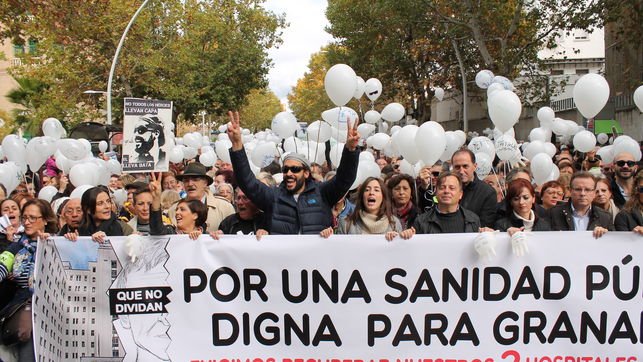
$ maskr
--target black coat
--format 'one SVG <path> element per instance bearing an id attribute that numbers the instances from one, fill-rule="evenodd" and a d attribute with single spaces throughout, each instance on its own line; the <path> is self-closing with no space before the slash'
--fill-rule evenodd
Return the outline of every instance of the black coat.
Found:
<path id="1" fill-rule="evenodd" d="M 616 231 L 631 231 L 637 226 L 643 226 L 643 217 L 639 210 L 625 211 L 627 210 L 621 210 L 617 215 L 614 221 L 614 224 Z"/>
<path id="2" fill-rule="evenodd" d="M 251 233 L 255 234 L 260 229 L 268 231 L 270 230 L 270 224 L 263 212 L 259 212 L 252 220 L 242 220 L 239 216 L 239 212 L 228 216 L 220 223 L 219 228 L 225 234 L 237 234 L 240 230 L 245 235 Z"/>
<path id="3" fill-rule="evenodd" d="M 436 207 L 421 214 L 417 217 L 413 226 L 415 229 L 417 234 L 434 234 L 443 233 L 441 224 L 437 216 L 437 207 Z M 465 225 L 464 232 L 468 233 L 471 232 L 479 232 L 480 224 L 480 220 L 476 214 L 470 211 L 460 207 L 458 211 L 463 214 Z"/>
<path id="4" fill-rule="evenodd" d="M 575 227 L 573 219 L 573 214 L 571 206 L 571 201 L 564 204 L 558 205 L 548 210 L 549 217 L 549 221 L 552 231 L 574 231 Z M 587 230 L 593 230 L 595 227 L 600 226 L 612 231 L 614 230 L 613 218 L 609 213 L 597 207 L 592 207 L 590 211 L 588 227 Z"/>
<path id="5" fill-rule="evenodd" d="M 510 214 L 496 221 L 495 225 L 495 229 L 503 232 L 507 231 L 510 227 L 520 228 L 524 226 L 523 220 L 519 219 L 512 211 Z M 531 231 L 552 231 L 551 226 L 547 220 L 542 218 L 535 214 L 535 218 L 533 227 Z"/>
<path id="6" fill-rule="evenodd" d="M 496 191 L 489 185 L 478 179 L 475 175 L 474 180 L 464 187 L 464 193 L 459 205 L 479 216 L 481 226 L 493 227 L 496 219 L 496 208 L 497 198 Z"/>
<path id="7" fill-rule="evenodd" d="M 271 227 L 269 231 L 272 234 L 317 234 L 327 228 L 332 226 L 332 207 L 346 194 L 356 177 L 359 158 L 358 150 L 350 151 L 345 148 L 335 177 L 328 181 L 320 183 L 311 179 L 306 180 L 305 187 L 296 201 L 293 196 L 286 188 L 285 181 L 277 187 L 270 187 L 257 180 L 251 170 L 244 149 L 237 151 L 230 150 L 231 163 L 239 186 L 249 199 L 271 219 Z"/>
<path id="8" fill-rule="evenodd" d="M 612 179 L 611 184 L 611 191 L 614 203 L 619 209 L 623 208 L 626 202 L 625 198 L 621 192 L 620 188 L 616 182 L 615 179 Z"/>

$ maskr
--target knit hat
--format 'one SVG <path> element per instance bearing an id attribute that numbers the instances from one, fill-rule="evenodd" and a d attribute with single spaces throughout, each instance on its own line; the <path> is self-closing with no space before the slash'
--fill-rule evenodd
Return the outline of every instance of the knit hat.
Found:
<path id="1" fill-rule="evenodd" d="M 288 160 L 293 160 L 301 163 L 306 170 L 310 170 L 310 164 L 308 160 L 304 155 L 297 153 L 291 153 L 293 152 L 286 154 L 283 159 L 283 163 L 284 162 Z"/>

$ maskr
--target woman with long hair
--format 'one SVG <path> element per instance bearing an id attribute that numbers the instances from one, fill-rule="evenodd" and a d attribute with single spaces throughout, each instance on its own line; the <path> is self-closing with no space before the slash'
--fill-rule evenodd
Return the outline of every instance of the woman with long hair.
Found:
<path id="1" fill-rule="evenodd" d="M 162 175 L 159 175 L 158 180 L 153 172 L 149 186 L 149 190 L 152 197 L 150 216 L 150 235 L 157 235 L 182 234 L 188 234 L 191 240 L 195 240 L 207 230 L 206 219 L 207 221 L 207 207 L 200 200 L 182 200 L 178 202 L 176 210 L 176 226 L 163 224 L 162 220 L 161 197 L 161 191 Z"/>
<path id="2" fill-rule="evenodd" d="M 634 189 L 631 196 L 624 206 L 622 210 L 618 213 L 614 222 L 616 231 L 633 231 L 643 236 L 643 171 L 639 171 L 634 183 Z"/>
<path id="3" fill-rule="evenodd" d="M 353 212 L 345 218 L 340 220 L 338 234 L 384 234 L 386 239 L 390 241 L 398 235 L 403 230 L 399 219 L 392 214 L 391 202 L 388 190 L 381 179 L 373 177 L 368 177 L 360 186 L 357 193 L 355 208 Z M 328 228 L 319 233 L 323 237 L 329 237 L 333 233 L 332 228 Z"/>
<path id="4" fill-rule="evenodd" d="M 56 233 L 58 225 L 56 217 L 48 202 L 38 199 L 33 199 L 26 202 L 21 213 L 21 219 L 25 230 L 19 234 L 18 242 L 11 243 L 8 249 L 3 252 L 0 264 L 0 282 L 9 281 L 16 286 L 8 304 L 0 312 L 0 318 L 12 316 L 18 310 L 29 310 L 34 287 L 34 275 L 36 252 L 39 240 L 43 240 Z M 33 345 L 33 335 L 27 336 L 17 336 L 14 347 L 17 351 L 19 361 L 35 361 Z"/>
<path id="5" fill-rule="evenodd" d="M 505 199 L 507 214 L 508 215 L 496 221 L 495 229 L 508 232 L 510 236 L 520 231 L 550 231 L 551 227 L 547 220 L 538 217 L 534 211 L 535 199 L 535 191 L 531 183 L 524 179 L 514 179 L 508 186 Z"/>
<path id="6" fill-rule="evenodd" d="M 612 217 L 613 222 L 615 220 L 618 213 L 620 211 L 613 201 L 610 182 L 607 178 L 599 178 L 596 183 L 596 187 L 595 196 L 593 201 L 593 205 L 601 208 L 609 213 Z"/>
<path id="7" fill-rule="evenodd" d="M 98 186 L 89 189 L 82 194 L 81 201 L 81 206 L 84 216 L 77 232 L 64 234 L 66 238 L 73 241 L 77 240 L 78 236 L 91 236 L 94 241 L 102 243 L 107 236 L 126 236 L 131 234 L 133 230 L 129 225 L 118 218 L 114 211 L 112 199 L 107 188 L 103 186 Z"/>
<path id="8" fill-rule="evenodd" d="M 407 174 L 399 174 L 390 178 L 387 183 L 388 189 L 392 197 L 392 213 L 400 220 L 403 230 L 411 227 L 413 224 L 419 212 L 419 210 L 416 203 L 417 201 L 414 178 Z"/>

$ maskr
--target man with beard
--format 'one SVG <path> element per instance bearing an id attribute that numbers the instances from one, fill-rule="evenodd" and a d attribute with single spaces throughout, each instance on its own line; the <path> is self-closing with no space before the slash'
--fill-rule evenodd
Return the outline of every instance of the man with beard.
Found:
<path id="1" fill-rule="evenodd" d="M 134 127 L 134 134 L 135 150 L 138 155 L 133 161 L 141 163 L 150 162 L 162 163 L 166 157 L 165 153 L 161 148 L 165 143 L 165 138 L 163 125 L 161 121 L 157 116 L 146 115 L 139 118 Z M 150 152 L 154 146 L 158 139 L 158 157 L 155 158 Z"/>
<path id="2" fill-rule="evenodd" d="M 615 156 L 613 161 L 614 177 L 611 183 L 611 189 L 615 205 L 620 209 L 621 209 L 632 194 L 634 185 L 634 177 L 637 171 L 637 165 L 632 154 L 626 152 L 622 152 Z"/>
<path id="3" fill-rule="evenodd" d="M 230 122 L 227 129 L 228 136 L 232 144 L 230 155 L 236 179 L 239 187 L 259 209 L 263 210 L 267 215 L 271 215 L 271 234 L 318 234 L 323 230 L 331 226 L 333 219 L 332 208 L 347 192 L 355 179 L 357 172 L 359 153 L 356 149 L 359 138 L 357 131 L 357 120 L 347 126 L 347 137 L 337 175 L 331 180 L 324 182 L 317 182 L 311 176 L 310 163 L 303 155 L 290 153 L 284 157 L 282 170 L 283 176 L 283 182 L 277 187 L 270 187 L 257 180 L 251 171 L 243 145 L 238 112 L 229 112 Z"/>

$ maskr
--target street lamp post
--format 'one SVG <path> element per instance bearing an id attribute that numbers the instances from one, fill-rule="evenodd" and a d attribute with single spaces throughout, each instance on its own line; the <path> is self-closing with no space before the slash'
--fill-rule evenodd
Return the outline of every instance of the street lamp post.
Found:
<path id="1" fill-rule="evenodd" d="M 122 35 L 116 50 L 115 55 L 113 59 L 109 74 L 107 92 L 107 120 L 106 124 L 111 126 L 112 122 L 111 101 L 112 85 L 113 77 L 117 61 L 119 55 L 127 34 L 129 31 L 135 20 L 146 5 L 149 0 L 144 0 L 141 5 L 135 13 L 126 27 Z"/>

